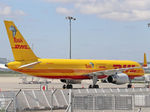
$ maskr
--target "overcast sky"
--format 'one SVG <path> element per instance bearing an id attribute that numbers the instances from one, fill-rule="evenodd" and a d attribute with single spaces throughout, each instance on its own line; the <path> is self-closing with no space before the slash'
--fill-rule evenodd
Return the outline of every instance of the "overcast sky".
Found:
<path id="1" fill-rule="evenodd" d="M 13 60 L 13 56 L 12 53 L 4 25 L 3 20 L 10 20 L 14 21 L 16 25 L 29 44 L 32 45 L 36 55 L 41 58 L 69 58 L 69 26 L 68 21 L 64 18 L 69 15 L 76 17 L 77 20 L 72 22 L 72 58 L 79 59 L 103 59 L 126 60 L 143 61 L 143 55 L 145 51 L 150 62 L 150 29 L 147 25 L 150 21 L 150 0 L 0 0 L 0 41 L 1 45 L 0 50 L 0 57 L 5 57 L 9 59 Z"/>

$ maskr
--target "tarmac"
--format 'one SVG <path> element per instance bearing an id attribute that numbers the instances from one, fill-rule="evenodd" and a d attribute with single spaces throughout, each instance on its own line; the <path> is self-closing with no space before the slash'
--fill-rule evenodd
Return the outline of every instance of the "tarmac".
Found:
<path id="1" fill-rule="evenodd" d="M 12 91 L 21 89 L 26 90 L 40 90 L 41 84 L 23 84 L 22 81 L 21 77 L 0 77 L 0 91 Z M 54 79 L 50 79 L 47 81 L 52 82 L 48 84 L 48 89 L 61 89 L 64 84 L 65 83 L 60 82 L 60 80 Z M 127 84 L 119 85 L 108 83 L 101 83 L 101 81 L 98 81 L 97 85 L 98 84 L 100 88 L 127 88 Z M 73 84 L 73 87 L 76 88 L 88 88 L 89 85 L 92 84 L 92 80 L 84 80 L 80 83 L 82 84 Z M 144 83 L 133 83 L 133 85 L 136 89 L 136 87 L 140 88 L 139 87 L 141 88 L 146 86 L 145 85 Z M 31 77 L 27 77 L 30 78 L 31 81 Z M 43 78 L 42 80 L 44 80 Z"/>

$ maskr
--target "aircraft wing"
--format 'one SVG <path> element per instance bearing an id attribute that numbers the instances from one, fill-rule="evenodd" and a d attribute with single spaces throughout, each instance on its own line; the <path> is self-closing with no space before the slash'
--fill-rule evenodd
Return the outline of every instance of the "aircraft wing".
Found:
<path id="1" fill-rule="evenodd" d="M 105 75 L 109 76 L 117 73 L 121 73 L 127 70 L 135 69 L 142 68 L 140 67 L 132 67 L 128 68 L 123 68 L 115 69 L 105 70 L 93 72 L 88 74 L 89 76 L 98 75 L 96 76 Z"/>
<path id="2" fill-rule="evenodd" d="M 41 62 L 38 61 L 36 62 L 35 62 L 23 65 L 18 68 L 25 68 L 28 67 L 26 68 L 31 67 Z M 7 69 L 9 68 L 4 65 L 6 64 L 0 64 L 0 69 Z"/>

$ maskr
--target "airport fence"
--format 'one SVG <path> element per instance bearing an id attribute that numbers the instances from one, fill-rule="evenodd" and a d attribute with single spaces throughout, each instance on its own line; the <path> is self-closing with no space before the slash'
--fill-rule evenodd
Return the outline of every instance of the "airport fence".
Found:
<path id="1" fill-rule="evenodd" d="M 116 110 L 121 111 L 130 111 L 134 110 L 133 97 L 130 95 L 126 95 L 124 96 L 120 95 L 114 96 L 116 95 L 104 95 L 106 96 L 101 95 L 97 95 L 93 94 L 94 95 L 78 95 L 74 96 L 72 104 L 73 104 L 72 106 L 72 110 L 76 112 L 89 111 L 89 112 L 92 111 L 92 112 L 98 110 L 96 111 L 101 111 L 105 112 L 106 111 L 118 111 Z"/>
<path id="2" fill-rule="evenodd" d="M 17 109 L 14 108 L 14 103 L 10 105 L 12 106 L 9 106 L 9 105 L 12 99 L 8 97 L 2 98 L 1 96 L 0 98 L 0 112 L 5 112 L 5 111 L 9 112 L 13 112 Z M 8 107 L 9 107 L 9 108 L 8 109 Z"/>
<path id="3" fill-rule="evenodd" d="M 16 104 L 15 106 L 16 103 L 15 97 L 16 99 L 16 97 L 14 92 L 0 92 L 0 112 L 16 112 Z"/>
<path id="4" fill-rule="evenodd" d="M 47 110 L 52 112 L 58 110 L 62 112 L 114 112 L 136 112 L 142 110 L 141 112 L 149 112 L 150 108 L 150 89 L 148 88 L 135 88 L 130 89 L 74 89 L 70 90 L 56 89 L 52 89 L 44 91 L 42 90 L 30 90 L 14 91 L 0 92 L 0 112 L 6 111 L 7 112 L 24 112 L 40 110 L 40 111 Z"/>

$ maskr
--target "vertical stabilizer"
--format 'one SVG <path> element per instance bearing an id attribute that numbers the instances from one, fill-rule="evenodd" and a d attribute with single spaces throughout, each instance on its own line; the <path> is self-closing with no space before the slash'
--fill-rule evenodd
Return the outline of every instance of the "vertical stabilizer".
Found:
<path id="1" fill-rule="evenodd" d="M 143 67 L 147 67 L 147 64 L 146 53 L 144 53 L 144 60 Z"/>
<path id="2" fill-rule="evenodd" d="M 4 21 L 6 28 L 8 36 L 12 50 L 15 62 L 16 61 L 28 61 L 32 60 L 30 61 L 34 60 L 33 61 L 38 59 L 37 57 L 33 52 L 28 44 L 19 31 L 15 25 L 12 21 Z"/>

